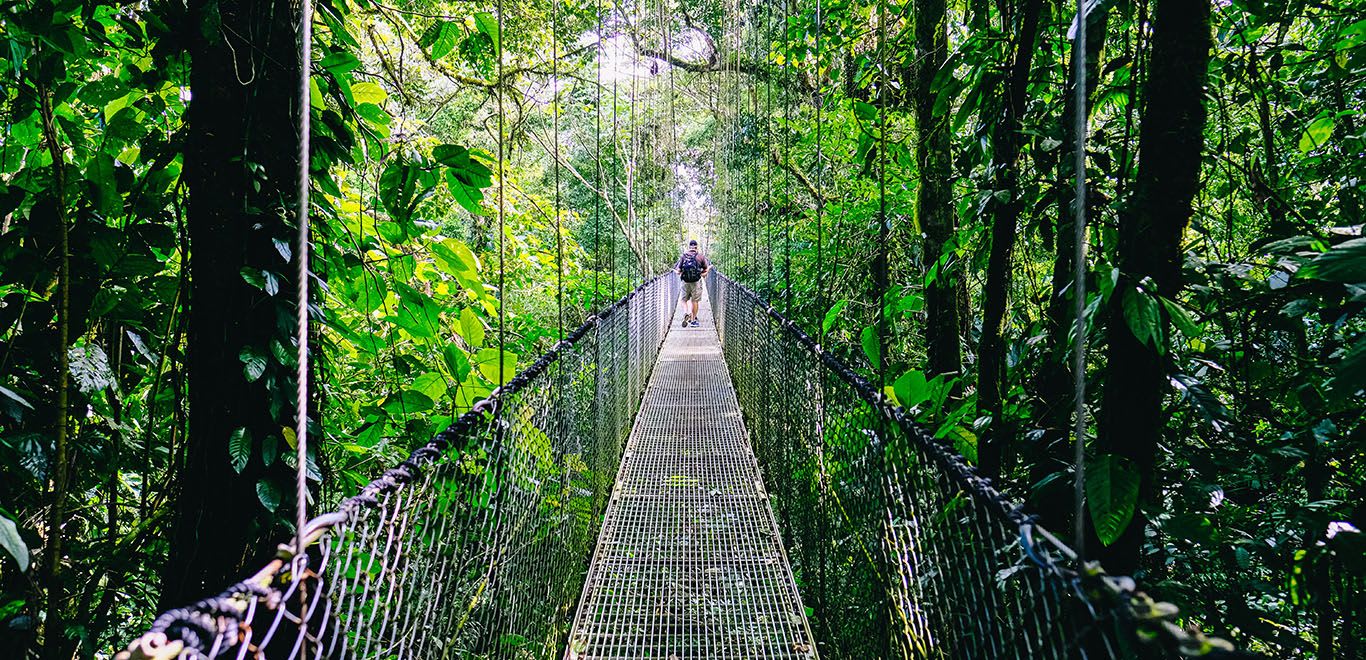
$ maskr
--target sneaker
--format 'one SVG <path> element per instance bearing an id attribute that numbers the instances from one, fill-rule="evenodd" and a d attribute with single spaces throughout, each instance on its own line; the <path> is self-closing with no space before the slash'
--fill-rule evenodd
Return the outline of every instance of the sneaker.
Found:
<path id="1" fill-rule="evenodd" d="M 699 327 L 700 325 L 699 321 L 695 319 L 691 321 L 691 326 L 694 327 Z"/>
<path id="2" fill-rule="evenodd" d="M 690 323 L 690 320 L 689 315 L 685 314 L 681 326 L 684 327 L 688 327 Z"/>

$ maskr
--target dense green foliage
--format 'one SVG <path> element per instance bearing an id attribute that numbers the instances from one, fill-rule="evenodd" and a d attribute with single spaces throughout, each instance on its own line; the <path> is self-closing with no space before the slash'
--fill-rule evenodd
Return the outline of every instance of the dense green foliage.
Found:
<path id="1" fill-rule="evenodd" d="M 325 0 L 318 5 L 312 78 L 315 310 L 313 506 L 333 504 L 476 402 L 594 309 L 670 263 L 686 234 L 705 240 L 720 269 L 759 290 L 873 377 L 937 433 L 1029 502 L 1051 528 L 1070 529 L 1071 131 L 1071 4 L 1028 0 L 642 3 Z M 1150 451 L 1115 450 L 1126 438 L 1093 422 L 1088 475 L 1090 552 L 1116 562 L 1188 612 L 1191 622 L 1273 655 L 1332 654 L 1335 621 L 1361 604 L 1360 577 L 1366 493 L 1363 183 L 1366 172 L 1366 21 L 1354 2 L 1213 2 L 1207 68 L 1169 73 L 1158 10 L 1186 0 L 1102 0 L 1089 21 L 1088 278 L 1088 405 L 1103 420 L 1133 382 L 1156 398 Z M 289 529 L 293 459 L 292 245 L 282 232 L 265 258 L 229 264 L 280 316 L 267 339 L 234 347 L 242 379 L 261 389 L 279 433 L 191 428 L 187 385 L 197 338 L 190 328 L 191 261 L 221 259 L 214 245 L 193 245 L 186 144 L 212 128 L 187 123 L 194 39 L 231 52 L 239 84 L 252 85 L 255 67 L 284 65 L 253 54 L 249 37 L 215 30 L 218 10 L 246 0 L 130 3 L 70 0 L 0 0 L 0 471 L 0 638 L 42 639 L 54 656 L 106 650 L 154 612 L 190 445 L 211 442 L 220 463 L 254 479 L 255 501 L 234 502 L 266 522 L 230 571 L 243 568 Z M 1150 142 L 1194 152 L 1188 215 L 1151 213 L 1164 189 Z M 1190 131 L 1158 131 L 1153 105 L 1205 111 Z M 1141 240 L 1140 222 L 1164 223 L 1177 250 Z M 240 158 L 236 165 L 269 182 L 289 175 Z M 1159 366 L 1159 381 L 1121 366 L 1129 358 Z"/>

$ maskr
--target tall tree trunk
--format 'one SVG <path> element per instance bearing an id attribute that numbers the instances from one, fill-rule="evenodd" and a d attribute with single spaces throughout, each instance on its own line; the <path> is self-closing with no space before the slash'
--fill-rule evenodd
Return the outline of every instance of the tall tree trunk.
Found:
<path id="1" fill-rule="evenodd" d="M 958 266 L 954 258 L 943 259 L 945 247 L 951 243 L 956 227 L 952 191 L 949 117 L 936 115 L 933 81 L 947 59 L 947 39 L 946 0 L 916 0 L 914 9 L 916 53 L 911 89 L 917 128 L 916 156 L 920 181 L 917 198 L 917 213 L 924 236 L 924 258 L 927 275 L 925 298 L 927 315 L 926 336 L 929 375 L 956 374 L 961 370 L 961 352 L 959 334 L 959 307 L 955 290 Z"/>
<path id="2" fill-rule="evenodd" d="M 55 660 L 69 654 L 69 643 L 63 619 L 67 599 L 62 565 L 70 476 L 69 435 L 69 409 L 71 309 L 71 271 L 70 226 L 67 204 L 64 148 L 59 144 L 51 93 L 43 83 L 37 85 L 45 142 L 53 161 L 52 167 L 54 188 L 54 216 L 58 223 L 59 270 L 57 319 L 58 333 L 58 360 L 56 396 L 56 416 L 53 427 L 53 469 L 51 502 L 49 511 L 46 549 L 46 620 L 44 626 L 44 657 Z"/>
<path id="3" fill-rule="evenodd" d="M 1067 443 L 1069 423 L 1074 401 L 1072 373 L 1069 362 L 1072 325 L 1072 302 L 1069 298 L 1075 251 L 1075 189 L 1072 183 L 1075 176 L 1075 142 L 1072 136 L 1076 108 L 1073 102 L 1076 64 L 1070 57 L 1064 96 L 1067 100 L 1059 123 L 1061 140 L 1057 166 L 1057 215 L 1050 297 L 1047 310 L 1050 342 L 1049 353 L 1039 376 L 1039 396 L 1045 407 L 1040 419 L 1044 427 L 1037 453 L 1031 457 L 1031 483 L 1038 483 L 1050 475 L 1071 465 L 1071 455 Z M 1034 508 L 1045 526 L 1055 530 L 1070 529 L 1073 493 L 1062 480 L 1033 495 Z M 1085 70 L 1089 116 L 1099 75 L 1099 63 L 1107 29 L 1108 11 L 1102 3 L 1088 18 Z"/>
<path id="4" fill-rule="evenodd" d="M 1137 567 L 1147 521 L 1143 509 L 1157 503 L 1156 465 L 1158 442 L 1164 430 L 1162 399 L 1168 389 L 1161 354 L 1151 345 L 1140 342 L 1126 321 L 1122 299 L 1149 277 L 1157 294 L 1174 299 L 1181 288 L 1182 236 L 1192 214 L 1192 202 L 1199 185 L 1205 121 L 1204 88 L 1212 43 L 1209 0 L 1160 0 L 1156 1 L 1150 76 L 1145 84 L 1145 105 L 1140 132 L 1140 160 L 1132 206 L 1121 218 L 1117 257 L 1122 279 L 1109 304 L 1107 377 L 1099 422 L 1098 453 L 1124 458 L 1140 479 L 1139 505 L 1132 520 L 1115 542 L 1101 551 L 1101 558 L 1111 572 L 1130 573 Z M 1166 319 L 1159 316 L 1158 326 L 1165 336 Z"/>
<path id="5" fill-rule="evenodd" d="M 271 341 L 293 346 L 292 267 L 276 249 L 274 240 L 291 241 L 289 223 L 297 216 L 291 202 L 297 189 L 298 105 L 295 98 L 300 72 L 295 16 L 290 0 L 192 0 L 192 100 L 186 112 L 190 128 L 183 175 L 189 191 L 188 221 L 191 283 L 188 346 L 190 431 L 168 561 L 164 573 L 163 604 L 176 606 L 213 592 L 238 579 L 245 564 L 265 556 L 264 541 L 277 526 L 267 504 L 285 509 L 292 503 L 286 468 L 278 457 L 268 466 L 262 454 L 268 442 L 285 452 L 280 428 L 292 425 L 292 370 L 271 358 Z M 249 435 L 250 457 L 234 466 L 230 440 L 238 429 Z M 246 276 L 269 283 L 263 288 L 247 283 Z M 253 355 L 267 362 L 246 368 Z"/>
<path id="6" fill-rule="evenodd" d="M 986 284 L 982 333 L 979 346 L 979 405 L 982 411 L 991 416 L 992 422 L 979 448 L 979 466 L 985 476 L 999 478 L 1007 452 L 1005 447 L 1015 435 L 1003 418 L 1002 409 L 1005 347 L 1002 335 L 1004 318 L 1011 282 L 1011 265 L 1021 207 L 1018 188 L 1018 160 L 1021 144 L 1021 118 L 1024 111 L 1043 0 L 1027 0 L 1023 8 L 1016 38 L 1016 45 L 1005 86 L 1005 101 L 1001 116 L 993 128 L 992 189 L 1008 193 L 1006 202 L 993 202 L 994 213 Z"/>

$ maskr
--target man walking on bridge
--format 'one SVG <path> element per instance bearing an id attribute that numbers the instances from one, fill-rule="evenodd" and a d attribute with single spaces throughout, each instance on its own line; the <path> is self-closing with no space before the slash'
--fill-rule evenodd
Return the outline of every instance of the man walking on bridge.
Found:
<path id="1" fill-rule="evenodd" d="M 682 323 L 683 327 L 698 326 L 698 308 L 702 293 L 702 280 L 710 269 L 710 265 L 706 258 L 699 252 L 698 243 L 695 239 L 689 241 L 688 249 L 681 255 L 674 269 L 682 281 L 682 299 L 685 311 L 685 315 Z"/>

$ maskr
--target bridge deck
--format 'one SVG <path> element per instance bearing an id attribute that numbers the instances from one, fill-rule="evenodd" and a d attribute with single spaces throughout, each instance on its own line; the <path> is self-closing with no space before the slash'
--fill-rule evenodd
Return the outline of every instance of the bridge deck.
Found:
<path id="1" fill-rule="evenodd" d="M 696 658 L 725 659 L 813 658 L 816 651 L 741 415 L 707 302 L 702 302 L 699 328 L 680 328 L 682 310 L 673 321 L 637 416 L 607 511 L 567 654 L 571 660 L 657 658 L 661 660 Z"/>

